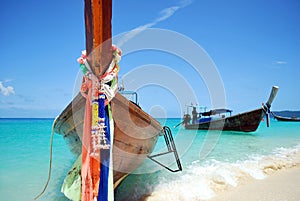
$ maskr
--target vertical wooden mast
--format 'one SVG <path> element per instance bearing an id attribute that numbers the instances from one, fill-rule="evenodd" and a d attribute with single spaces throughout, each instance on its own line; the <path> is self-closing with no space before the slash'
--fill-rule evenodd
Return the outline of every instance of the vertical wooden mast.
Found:
<path id="1" fill-rule="evenodd" d="M 101 75 L 105 72 L 109 65 L 111 61 L 112 57 L 112 53 L 111 49 L 112 43 L 111 36 L 112 38 L 112 28 L 111 24 L 112 14 L 112 0 L 85 0 L 85 19 L 86 49 L 88 57 L 88 60 L 93 72 L 97 76 Z"/>

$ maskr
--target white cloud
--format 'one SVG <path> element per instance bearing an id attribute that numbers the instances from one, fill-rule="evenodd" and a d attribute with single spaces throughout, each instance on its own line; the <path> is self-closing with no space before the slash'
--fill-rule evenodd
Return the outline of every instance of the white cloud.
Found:
<path id="1" fill-rule="evenodd" d="M 288 63 L 285 61 L 276 61 L 275 64 L 280 65 L 284 65 Z"/>
<path id="2" fill-rule="evenodd" d="M 183 8 L 189 5 L 194 1 L 192 0 L 181 0 L 179 4 L 181 8 Z"/>
<path id="3" fill-rule="evenodd" d="M 11 86 L 9 86 L 5 87 L 0 80 L 0 89 L 1 93 L 5 96 L 9 96 L 10 95 L 15 94 L 14 88 Z"/>
<path id="4" fill-rule="evenodd" d="M 142 25 L 128 32 L 124 37 L 117 45 L 120 47 L 126 42 L 135 36 L 148 28 L 150 28 L 154 26 L 158 23 L 167 19 L 171 17 L 176 11 L 185 7 L 192 3 L 192 0 L 183 0 L 179 2 L 178 6 L 173 6 L 163 9 L 160 13 L 161 16 L 157 18 L 153 21 L 144 25 Z"/>
<path id="5" fill-rule="evenodd" d="M 180 10 L 180 7 L 178 6 L 174 6 L 167 8 L 163 10 L 160 12 L 161 16 L 154 21 L 155 24 L 159 22 L 167 19 L 173 15 L 179 8 Z"/>

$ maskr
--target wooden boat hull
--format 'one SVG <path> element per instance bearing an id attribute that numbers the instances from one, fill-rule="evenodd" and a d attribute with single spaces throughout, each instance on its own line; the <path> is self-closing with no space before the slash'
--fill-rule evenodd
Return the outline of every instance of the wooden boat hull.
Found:
<path id="1" fill-rule="evenodd" d="M 186 129 L 201 130 L 214 130 L 233 131 L 252 132 L 256 130 L 265 114 L 264 108 L 260 108 L 255 110 L 243 113 L 242 113 L 228 117 L 201 123 L 197 124 L 186 124 L 185 127 Z"/>
<path id="2" fill-rule="evenodd" d="M 129 174 L 139 166 L 152 152 L 159 136 L 161 134 L 163 129 L 159 122 L 146 113 L 135 104 L 125 98 L 120 94 L 118 92 L 112 101 L 112 113 L 114 121 L 114 136 L 113 155 L 114 181 L 115 187 Z M 85 108 L 85 100 L 79 93 L 70 104 L 66 108 L 57 119 L 54 126 L 55 132 L 63 135 L 70 149 L 76 156 L 80 155 L 82 145 L 81 141 L 83 130 L 83 123 Z"/>

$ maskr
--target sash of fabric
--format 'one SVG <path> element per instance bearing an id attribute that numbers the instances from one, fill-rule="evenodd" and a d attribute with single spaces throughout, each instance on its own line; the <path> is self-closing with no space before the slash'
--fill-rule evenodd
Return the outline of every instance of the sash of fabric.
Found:
<path id="1" fill-rule="evenodd" d="M 111 111 L 110 102 L 117 90 L 117 75 L 119 71 L 118 63 L 121 58 L 122 51 L 114 46 L 112 47 L 113 59 L 106 73 L 98 79 L 91 71 L 88 63 L 86 59 L 87 58 L 85 50 L 82 52 L 82 56 L 78 60 L 81 69 L 84 74 L 84 77 L 81 90 L 82 95 L 86 98 L 86 105 L 84 121 L 84 125 L 82 143 L 82 168 L 81 172 L 82 180 L 82 201 L 114 201 L 113 176 L 113 163 L 112 154 L 113 142 L 114 126 Z"/>
<path id="2" fill-rule="evenodd" d="M 95 158 L 90 156 L 92 151 L 91 149 L 92 145 L 91 137 L 92 119 L 92 107 L 91 103 L 92 91 L 92 80 L 84 78 L 84 82 L 82 85 L 82 94 L 86 99 L 86 106 L 84 118 L 84 124 L 82 142 L 83 146 L 82 147 L 82 167 L 81 171 L 82 183 L 82 201 L 90 201 L 94 200 L 95 195 L 97 195 L 98 186 L 100 174 L 100 165 L 99 160 L 95 159 Z M 83 92 L 88 91 L 87 94 Z"/>
<path id="3" fill-rule="evenodd" d="M 105 100 L 106 98 L 104 94 L 103 94 L 99 96 L 99 118 L 103 118 L 104 120 L 105 126 L 104 131 L 105 129 L 106 139 L 110 147 L 110 149 L 102 149 L 100 153 L 101 162 L 100 167 L 100 181 L 99 186 L 98 201 L 107 201 L 112 199 L 112 201 L 113 201 L 113 197 L 110 197 L 114 194 L 109 193 L 109 180 L 112 179 L 109 173 L 110 171 L 110 162 L 112 154 L 111 153 L 112 148 L 111 143 L 110 118 L 108 114 L 110 109 L 110 105 L 105 106 Z"/>
<path id="4" fill-rule="evenodd" d="M 106 102 L 109 97 L 108 98 L 106 92 L 105 94 L 101 94 L 99 97 L 99 119 L 104 119 L 105 126 L 104 128 L 105 134 L 105 138 L 106 142 L 109 147 L 109 149 L 101 149 L 100 156 L 101 160 L 100 169 L 100 178 L 98 194 L 98 201 L 114 201 L 113 175 L 113 156 L 112 152 L 114 135 L 114 124 L 112 116 L 111 107 L 110 102 Z M 117 77 L 115 77 L 110 81 L 110 86 L 114 89 L 117 84 Z"/>

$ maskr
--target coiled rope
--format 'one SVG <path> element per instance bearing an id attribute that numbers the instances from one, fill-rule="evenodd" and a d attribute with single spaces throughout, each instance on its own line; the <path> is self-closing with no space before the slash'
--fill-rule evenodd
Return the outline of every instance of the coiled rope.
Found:
<path id="1" fill-rule="evenodd" d="M 59 116 L 57 116 L 54 120 L 52 125 L 52 129 L 50 139 L 50 149 L 49 160 L 49 164 L 48 177 L 45 185 L 41 193 L 36 196 L 32 201 L 36 200 L 40 197 L 41 197 L 43 193 L 44 193 L 47 188 L 51 177 L 52 165 L 52 157 L 53 143 L 54 131 L 54 127 L 55 123 Z"/>

